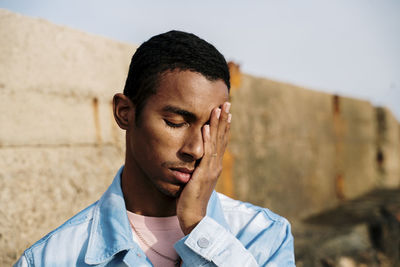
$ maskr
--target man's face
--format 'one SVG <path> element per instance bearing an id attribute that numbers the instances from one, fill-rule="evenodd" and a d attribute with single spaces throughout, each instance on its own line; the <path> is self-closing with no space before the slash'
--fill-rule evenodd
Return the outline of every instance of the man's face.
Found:
<path id="1" fill-rule="evenodd" d="M 211 112 L 214 108 L 222 105 L 228 98 L 228 88 L 222 80 L 210 81 L 200 74 L 190 71 L 175 70 L 164 73 L 160 79 L 159 87 L 156 94 L 149 97 L 140 115 L 139 123 L 132 126 L 127 133 L 128 148 L 134 162 L 144 179 L 149 181 L 149 186 L 155 187 L 159 192 L 172 197 L 177 197 L 184 186 L 190 179 L 193 172 L 204 153 L 203 146 L 202 127 L 209 122 Z"/>

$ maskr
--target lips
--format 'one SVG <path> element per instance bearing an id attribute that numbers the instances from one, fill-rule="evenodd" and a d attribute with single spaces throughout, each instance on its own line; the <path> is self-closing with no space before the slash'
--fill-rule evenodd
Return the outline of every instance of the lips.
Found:
<path id="1" fill-rule="evenodd" d="M 187 183 L 190 179 L 194 170 L 192 168 L 192 170 L 185 168 L 170 168 L 170 169 L 172 172 L 177 181 L 181 183 Z"/>

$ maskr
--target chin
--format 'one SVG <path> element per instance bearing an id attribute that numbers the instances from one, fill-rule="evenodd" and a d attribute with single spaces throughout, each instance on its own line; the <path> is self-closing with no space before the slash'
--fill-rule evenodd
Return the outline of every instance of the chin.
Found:
<path id="1" fill-rule="evenodd" d="M 170 185 L 166 187 L 158 187 L 159 191 L 160 191 L 165 195 L 170 198 L 174 198 L 175 199 L 179 197 L 182 191 L 184 186 L 172 185 Z"/>

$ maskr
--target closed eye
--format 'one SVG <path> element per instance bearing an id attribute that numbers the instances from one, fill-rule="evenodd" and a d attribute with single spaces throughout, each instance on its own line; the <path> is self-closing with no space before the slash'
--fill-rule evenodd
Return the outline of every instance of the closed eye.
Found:
<path id="1" fill-rule="evenodd" d="M 164 119 L 165 123 L 170 127 L 174 128 L 178 128 L 183 126 L 187 123 L 186 122 L 180 123 L 177 124 L 170 121 Z"/>

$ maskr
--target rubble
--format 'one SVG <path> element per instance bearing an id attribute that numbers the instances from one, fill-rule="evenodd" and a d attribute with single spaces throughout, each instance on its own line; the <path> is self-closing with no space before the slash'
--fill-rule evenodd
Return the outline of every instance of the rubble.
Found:
<path id="1" fill-rule="evenodd" d="M 400 189 L 378 189 L 356 199 L 344 202 L 336 208 L 310 217 L 302 222 L 293 223 L 293 230 L 295 238 L 296 261 L 298 266 L 332 267 L 351 266 L 359 267 L 364 266 L 379 267 L 400 266 Z"/>

